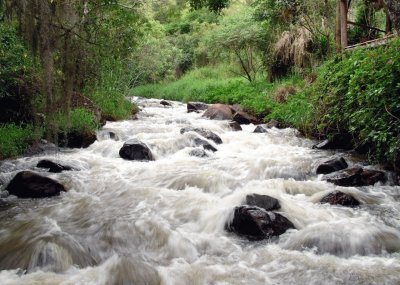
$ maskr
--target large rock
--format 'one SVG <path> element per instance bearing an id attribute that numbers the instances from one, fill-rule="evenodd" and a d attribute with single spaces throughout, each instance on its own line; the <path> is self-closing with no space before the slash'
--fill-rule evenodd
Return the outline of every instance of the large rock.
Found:
<path id="1" fill-rule="evenodd" d="M 339 191 L 335 191 L 328 194 L 322 198 L 320 202 L 323 203 L 328 203 L 332 205 L 340 205 L 350 207 L 355 207 L 360 205 L 360 202 L 353 197 L 352 195 Z"/>
<path id="2" fill-rule="evenodd" d="M 234 131 L 242 131 L 242 128 L 239 123 L 235 121 L 231 121 L 230 123 L 229 121 L 229 127 Z"/>
<path id="3" fill-rule="evenodd" d="M 119 154 L 121 158 L 129 160 L 148 161 L 153 160 L 153 156 L 151 151 L 147 145 L 140 141 L 136 139 L 132 139 L 124 143 L 123 147 L 120 149 Z"/>
<path id="4" fill-rule="evenodd" d="M 354 168 L 346 169 L 328 174 L 323 177 L 323 179 L 329 182 L 339 186 L 349 187 L 354 186 L 365 186 L 374 185 L 376 182 L 385 180 L 385 176 L 384 172 L 375 170 L 363 169 L 359 167 Z"/>
<path id="5" fill-rule="evenodd" d="M 54 196 L 59 195 L 61 191 L 66 191 L 63 185 L 54 180 L 29 171 L 22 171 L 17 174 L 11 181 L 6 188 L 11 195 L 17 196 L 21 198 L 40 198 Z"/>
<path id="6" fill-rule="evenodd" d="M 187 105 L 187 111 L 188 113 L 193 112 L 198 112 L 206 110 L 208 108 L 208 104 L 207 104 L 200 102 L 188 102 Z"/>
<path id="7" fill-rule="evenodd" d="M 256 133 L 268 133 L 268 130 L 264 127 L 260 125 L 258 125 L 253 132 Z"/>
<path id="8" fill-rule="evenodd" d="M 49 169 L 49 172 L 55 173 L 59 173 L 63 171 L 69 171 L 74 170 L 73 168 L 69 166 L 65 166 L 54 162 L 49 160 L 42 160 L 38 162 L 37 167 L 40 168 L 45 168 Z"/>
<path id="9" fill-rule="evenodd" d="M 260 240 L 270 238 L 274 236 L 278 236 L 284 233 L 289 229 L 295 228 L 293 224 L 286 218 L 279 214 L 273 212 L 269 212 L 261 208 L 252 206 L 240 206 L 235 208 L 234 212 L 234 216 L 232 222 L 226 225 L 227 230 L 235 233 L 239 235 L 244 236 L 252 240 Z"/>
<path id="10" fill-rule="evenodd" d="M 209 139 L 213 141 L 217 144 L 222 144 L 222 140 L 219 136 L 212 132 L 208 130 L 203 128 L 185 127 L 184 129 L 183 127 L 180 131 L 181 134 L 192 131 L 197 133 L 204 137 L 204 138 Z"/>
<path id="11" fill-rule="evenodd" d="M 318 174 L 327 174 L 344 169 L 345 169 L 349 166 L 343 157 L 338 157 L 340 158 L 334 158 L 330 160 L 324 162 L 320 165 L 317 167 L 316 172 Z"/>
<path id="12" fill-rule="evenodd" d="M 313 148 L 318 149 L 344 149 L 348 150 L 353 149 L 354 145 L 352 136 L 349 134 L 335 134 L 332 138 L 325 140 L 318 144 L 313 146 Z"/>
<path id="13" fill-rule="evenodd" d="M 171 103 L 165 100 L 161 100 L 160 103 L 162 105 L 165 107 L 168 106 L 172 106 Z"/>
<path id="14" fill-rule="evenodd" d="M 229 105 L 221 104 L 214 104 L 210 106 L 209 106 L 206 111 L 203 115 L 203 117 L 209 118 L 215 120 L 232 120 L 233 118 L 233 114 L 232 110 Z"/>
<path id="15" fill-rule="evenodd" d="M 64 133 L 60 133 L 59 136 L 59 145 L 64 147 L 73 148 L 86 148 L 88 147 L 95 142 L 97 138 L 95 133 L 85 133 L 73 131 L 66 134 Z"/>
<path id="16" fill-rule="evenodd" d="M 235 121 L 239 123 L 240 124 L 244 124 L 257 123 L 258 121 L 259 120 L 255 117 L 243 111 L 237 111 L 233 116 L 233 121 Z"/>
<path id="17" fill-rule="evenodd" d="M 205 150 L 209 150 L 215 152 L 218 150 L 208 142 L 205 140 L 199 138 L 195 138 L 193 141 L 196 146 L 202 146 Z"/>
<path id="18" fill-rule="evenodd" d="M 264 209 L 267 211 L 271 211 L 279 209 L 281 207 L 279 201 L 276 199 L 272 197 L 266 195 L 254 194 L 250 194 L 246 196 L 246 204 L 250 206 L 256 206 Z"/>

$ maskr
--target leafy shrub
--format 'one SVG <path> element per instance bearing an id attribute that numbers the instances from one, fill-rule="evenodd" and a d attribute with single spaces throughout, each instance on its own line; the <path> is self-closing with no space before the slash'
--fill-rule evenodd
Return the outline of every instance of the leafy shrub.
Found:
<path id="1" fill-rule="evenodd" d="M 390 46 L 371 49 L 360 49 L 350 53 L 345 53 L 342 57 L 338 57 L 325 64 L 322 69 L 315 85 L 311 88 L 309 93 L 317 97 L 317 111 L 314 117 L 316 128 L 327 133 L 340 132 L 351 132 L 359 145 L 369 146 L 370 152 L 370 159 L 399 163 L 400 131 L 400 40 L 391 41 Z"/>
<path id="2" fill-rule="evenodd" d="M 41 136 L 40 132 L 35 131 L 32 125 L 18 125 L 11 123 L 7 124 L 0 125 L 0 159 L 3 159 L 17 156 L 23 153 L 23 152 L 31 141 Z"/>
<path id="3" fill-rule="evenodd" d="M 80 133 L 90 133 L 97 129 L 98 125 L 96 122 L 92 113 L 86 109 L 82 108 L 76 108 L 71 110 L 69 114 L 59 113 L 56 114 L 56 122 L 59 130 L 64 132 L 73 131 Z"/>

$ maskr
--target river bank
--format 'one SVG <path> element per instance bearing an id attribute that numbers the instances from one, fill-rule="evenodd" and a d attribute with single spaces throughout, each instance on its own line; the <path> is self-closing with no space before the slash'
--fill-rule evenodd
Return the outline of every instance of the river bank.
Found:
<path id="1" fill-rule="evenodd" d="M 2 284 L 61 284 L 249 284 L 397 284 L 400 279 L 399 254 L 397 248 L 400 244 L 400 228 L 399 187 L 384 183 L 360 187 L 341 187 L 325 181 L 315 171 L 320 162 L 334 156 L 344 156 L 350 166 L 366 166 L 346 152 L 311 149 L 315 142 L 304 138 L 294 129 L 269 129 L 267 133 L 253 133 L 255 125 L 242 125 L 243 131 L 233 131 L 227 121 L 215 121 L 203 118 L 201 113 L 187 113 L 186 105 L 171 101 L 171 107 L 160 104 L 160 100 L 140 100 L 136 102 L 142 109 L 137 120 L 109 122 L 97 132 L 97 141 L 86 149 L 67 149 L 57 152 L 2 162 L 0 169 L 1 180 L 6 184 L 21 170 L 33 170 L 62 183 L 68 189 L 58 197 L 45 199 L 16 199 L 10 196 L 1 199 L 10 205 L 1 213 L 0 258 Z M 279 200 L 281 207 L 277 212 L 291 221 L 296 228 L 287 231 L 277 239 L 254 242 L 225 230 L 225 225 L 236 207 L 242 204 L 246 196 L 254 193 L 270 196 Z M 181 133 L 181 128 L 196 127 L 210 130 L 221 138 L 222 144 L 214 145 L 217 151 L 206 151 L 208 157 L 189 156 L 190 152 L 197 148 L 192 142 L 197 135 L 193 132 Z M 122 160 L 119 152 L 125 142 L 134 137 L 148 145 L 155 159 L 148 162 Z M 361 206 L 351 208 L 318 203 L 323 196 L 337 190 L 349 193 L 361 202 Z M 58 173 L 48 173 L 35 167 L 40 159 L 51 159 L 61 164 L 72 166 L 75 170 Z"/>

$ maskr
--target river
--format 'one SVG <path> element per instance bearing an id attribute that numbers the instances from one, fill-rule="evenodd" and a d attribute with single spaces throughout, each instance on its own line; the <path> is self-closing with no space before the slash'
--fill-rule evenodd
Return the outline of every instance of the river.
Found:
<path id="1" fill-rule="evenodd" d="M 111 284 L 214 285 L 245 284 L 258 285 L 281 284 L 400 284 L 400 187 L 382 184 L 369 187 L 343 188 L 324 181 L 314 173 L 318 163 L 338 153 L 311 149 L 313 141 L 302 138 L 295 129 L 271 129 L 265 134 L 252 133 L 255 125 L 242 125 L 243 131 L 233 132 L 226 121 L 213 121 L 202 118 L 200 113 L 186 113 L 186 105 L 173 101 L 173 107 L 163 107 L 158 100 L 135 98 L 143 110 L 138 115 L 138 119 L 107 123 L 97 134 L 98 140 L 87 149 L 73 149 L 2 162 L 0 169 L 0 180 L 6 185 L 20 170 L 44 171 L 35 168 L 38 161 L 45 158 L 80 169 L 57 174 L 43 173 L 65 185 L 69 191 L 58 197 L 45 199 L 20 199 L 10 196 L 0 199 L 0 284 L 81 284 L 106 285 Z M 282 207 L 279 211 L 297 227 L 288 231 L 277 239 L 264 241 L 250 241 L 225 231 L 225 224 L 232 216 L 233 208 L 242 204 L 246 194 L 263 194 L 278 198 Z M 205 158 L 189 156 L 196 134 L 189 132 L 181 135 L 180 129 L 187 126 L 202 127 L 214 132 L 222 138 L 223 144 L 217 145 L 218 151 Z M 156 161 L 140 162 L 123 160 L 119 156 L 119 151 L 125 141 L 134 137 L 147 144 L 152 151 Z M 320 198 L 335 189 L 350 193 L 362 203 L 361 207 L 351 208 L 319 203 Z M 344 153 L 350 165 L 364 163 Z M 116 133 L 116 140 L 110 138 L 109 131 Z"/>

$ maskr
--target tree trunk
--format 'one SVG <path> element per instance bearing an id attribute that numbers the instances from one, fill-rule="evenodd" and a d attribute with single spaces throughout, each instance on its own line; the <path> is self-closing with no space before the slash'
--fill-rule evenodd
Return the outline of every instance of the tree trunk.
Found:
<path id="1" fill-rule="evenodd" d="M 348 11 L 347 0 L 341 0 L 340 5 L 340 10 L 341 18 L 340 16 L 341 22 L 341 46 L 343 50 L 348 44 L 347 25 L 347 19 Z"/>
<path id="2" fill-rule="evenodd" d="M 389 12 L 389 13 L 393 27 L 400 36 L 400 1 L 396 0 L 384 0 L 384 2 Z"/>
<path id="3" fill-rule="evenodd" d="M 335 34 L 336 50 L 339 54 L 340 53 L 342 49 L 341 48 L 341 7 L 340 9 L 341 5 L 340 4 L 341 0 L 337 0 L 336 7 L 336 25 Z"/>

